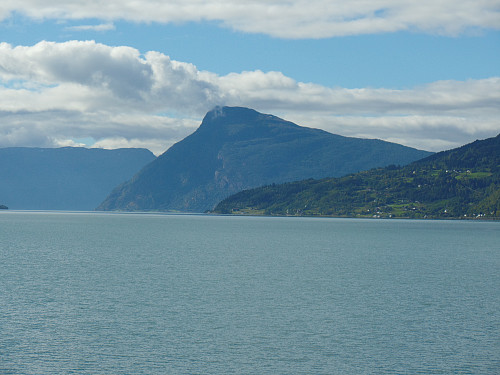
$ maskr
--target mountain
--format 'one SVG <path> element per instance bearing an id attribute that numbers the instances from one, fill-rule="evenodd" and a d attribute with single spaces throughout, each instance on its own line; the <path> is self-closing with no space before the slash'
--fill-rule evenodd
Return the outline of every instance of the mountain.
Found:
<path id="1" fill-rule="evenodd" d="M 382 169 L 375 169 L 339 178 L 330 178 L 318 180 L 307 180 L 278 185 L 272 185 L 241 192 L 230 197 L 218 204 L 214 211 L 218 213 L 261 214 L 270 215 L 296 215 L 319 216 L 432 218 L 500 218 L 500 134 L 496 137 L 474 142 L 459 148 L 438 153 L 403 167 L 390 166 Z"/>
<path id="2" fill-rule="evenodd" d="M 145 165 L 156 158 L 148 149 L 120 149 L 114 150 L 94 149 L 63 147 L 65 148 L 0 148 L 0 202 L 13 209 L 72 210 L 93 210 L 109 193 L 116 185 L 129 179 Z"/>
<path id="3" fill-rule="evenodd" d="M 344 137 L 316 129 L 302 127 L 274 116 L 260 113 L 252 109 L 237 107 L 217 107 L 205 116 L 200 127 L 192 134 L 174 145 L 127 182 L 116 188 L 97 209 L 104 210 L 174 210 L 188 212 L 202 212 L 212 209 L 218 202 L 231 194 L 244 189 L 263 185 L 313 177 L 340 176 L 350 173 L 390 164 L 405 164 L 429 155 L 430 153 L 379 140 L 370 140 Z"/>

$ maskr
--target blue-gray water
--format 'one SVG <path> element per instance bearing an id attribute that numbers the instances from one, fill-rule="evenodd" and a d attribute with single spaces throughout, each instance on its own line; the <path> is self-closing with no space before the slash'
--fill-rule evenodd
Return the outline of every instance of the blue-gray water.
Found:
<path id="1" fill-rule="evenodd" d="M 317 219 L 135 214 L 4 212 L 0 213 L 0 374 L 419 374 L 500 374 L 500 222 Z"/>

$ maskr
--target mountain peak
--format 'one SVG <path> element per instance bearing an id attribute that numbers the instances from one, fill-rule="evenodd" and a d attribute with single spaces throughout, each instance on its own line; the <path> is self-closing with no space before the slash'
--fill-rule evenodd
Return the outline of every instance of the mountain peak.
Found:
<path id="1" fill-rule="evenodd" d="M 213 208 L 218 202 L 237 191 L 266 184 L 305 179 L 339 176 L 358 171 L 391 164 L 405 164 L 429 155 L 429 153 L 381 141 L 349 138 L 331 134 L 324 131 L 300 126 L 272 115 L 260 113 L 248 107 L 216 107 L 206 114 L 200 127 L 192 134 L 174 145 L 140 172 L 131 180 L 115 189 L 99 208 L 103 210 L 172 210 L 201 212 Z"/>
<path id="2" fill-rule="evenodd" d="M 253 109 L 242 107 L 216 106 L 210 111 L 206 114 L 203 120 L 201 125 L 208 124 L 214 124 L 212 123 L 221 124 L 247 122 L 251 122 L 261 114 Z"/>

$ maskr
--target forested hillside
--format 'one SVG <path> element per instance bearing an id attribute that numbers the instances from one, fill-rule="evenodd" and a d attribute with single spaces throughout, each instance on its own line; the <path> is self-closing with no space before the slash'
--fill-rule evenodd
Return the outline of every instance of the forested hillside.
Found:
<path id="1" fill-rule="evenodd" d="M 492 138 L 475 142 L 456 149 L 438 153 L 404 167 L 392 166 L 349 175 L 341 178 L 313 179 L 277 185 L 271 185 L 238 193 L 221 202 L 214 211 L 218 213 L 262 214 L 267 215 L 296 215 L 358 217 L 448 218 L 500 218 L 500 135 Z"/>

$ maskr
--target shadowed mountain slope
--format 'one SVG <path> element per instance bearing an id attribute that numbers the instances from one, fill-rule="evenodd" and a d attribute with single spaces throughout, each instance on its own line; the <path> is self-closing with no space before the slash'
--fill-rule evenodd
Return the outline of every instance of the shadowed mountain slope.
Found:
<path id="1" fill-rule="evenodd" d="M 432 154 L 426 152 L 383 141 L 351 138 L 331 134 L 321 130 L 302 127 L 274 116 L 260 113 L 252 109 L 237 107 L 217 107 L 205 115 L 200 127 L 192 134 L 173 146 L 142 170 L 129 181 L 116 188 L 97 209 L 102 210 L 171 210 L 189 212 L 203 212 L 213 208 L 216 203 L 235 192 L 262 185 L 309 178 L 320 178 L 328 176 L 339 176 L 358 171 L 391 164 L 405 164 Z"/>

